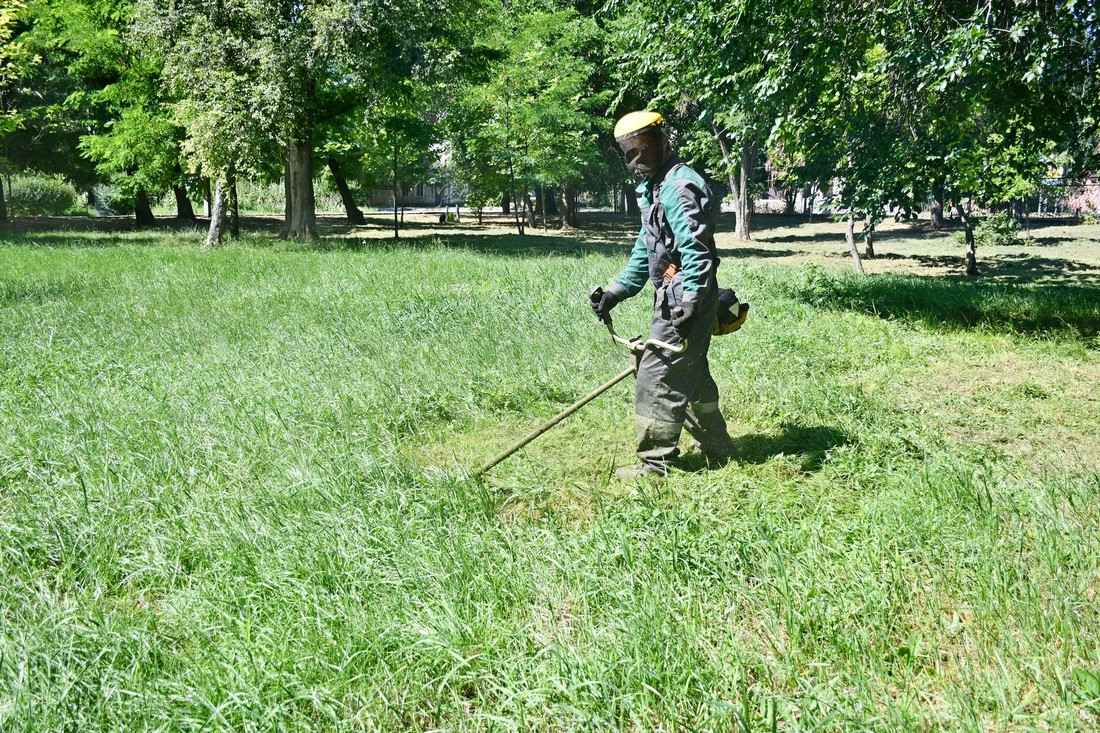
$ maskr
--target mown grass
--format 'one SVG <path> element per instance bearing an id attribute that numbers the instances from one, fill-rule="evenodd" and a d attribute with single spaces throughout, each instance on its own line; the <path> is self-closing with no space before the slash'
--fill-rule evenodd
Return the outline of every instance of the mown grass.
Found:
<path id="1" fill-rule="evenodd" d="M 39 234 L 8 238 L 0 256 L 0 729 L 464 730 L 1085 729 L 1100 724 L 1100 475 L 1096 286 L 947 281 L 900 274 L 858 278 L 837 270 L 727 257 L 722 278 L 754 305 L 745 330 L 714 345 L 712 363 L 741 459 L 715 470 L 691 462 L 665 483 L 622 484 L 609 475 L 631 458 L 631 390 L 624 384 L 477 482 L 467 474 L 516 438 L 619 371 L 625 362 L 587 310 L 585 292 L 615 274 L 625 253 L 610 234 L 591 250 L 579 239 L 462 235 L 387 243 L 352 237 L 294 246 L 260 234 L 210 254 L 197 251 L 198 234 Z M 645 328 L 645 304 L 630 302 L 616 312 L 620 332 Z"/>

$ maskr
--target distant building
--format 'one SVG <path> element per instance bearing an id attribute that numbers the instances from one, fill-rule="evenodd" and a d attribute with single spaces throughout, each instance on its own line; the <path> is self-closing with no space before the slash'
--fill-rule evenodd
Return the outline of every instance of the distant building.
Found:
<path id="1" fill-rule="evenodd" d="M 435 207 L 443 204 L 443 192 L 448 187 L 433 183 L 421 183 L 414 184 L 406 189 L 400 191 L 395 205 L 407 207 Z M 366 203 L 372 207 L 394 207 L 394 199 L 392 186 L 371 189 Z"/>

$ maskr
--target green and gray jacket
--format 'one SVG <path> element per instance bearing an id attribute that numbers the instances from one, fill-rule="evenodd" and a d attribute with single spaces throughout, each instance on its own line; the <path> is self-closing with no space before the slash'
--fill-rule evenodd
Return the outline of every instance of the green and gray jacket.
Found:
<path id="1" fill-rule="evenodd" d="M 664 274 L 669 264 L 674 263 L 678 266 L 684 300 L 701 300 L 717 290 L 716 273 L 719 262 L 714 240 L 715 222 L 718 204 L 702 177 L 675 157 L 671 157 L 655 174 L 646 178 L 637 188 L 642 225 L 628 262 L 611 287 L 620 289 L 627 298 L 643 290 L 647 277 L 658 291 L 664 284 Z M 659 205 L 653 200 L 656 187 Z"/>

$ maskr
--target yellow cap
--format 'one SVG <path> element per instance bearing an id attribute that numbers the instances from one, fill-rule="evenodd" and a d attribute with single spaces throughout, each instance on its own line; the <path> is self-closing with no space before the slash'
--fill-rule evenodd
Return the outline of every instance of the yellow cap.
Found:
<path id="1" fill-rule="evenodd" d="M 627 114 L 618 120 L 614 128 L 614 136 L 616 140 L 632 136 L 652 126 L 660 125 L 663 120 L 662 115 L 656 112 L 644 111 L 635 111 Z"/>

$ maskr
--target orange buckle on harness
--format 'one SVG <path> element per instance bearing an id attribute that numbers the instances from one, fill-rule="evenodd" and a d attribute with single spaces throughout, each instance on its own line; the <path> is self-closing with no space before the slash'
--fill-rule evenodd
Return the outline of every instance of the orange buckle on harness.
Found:
<path id="1" fill-rule="evenodd" d="M 679 268 L 676 263 L 670 263 L 663 272 L 663 280 L 666 285 L 671 282 L 679 270 Z"/>

